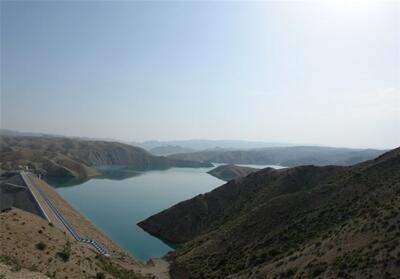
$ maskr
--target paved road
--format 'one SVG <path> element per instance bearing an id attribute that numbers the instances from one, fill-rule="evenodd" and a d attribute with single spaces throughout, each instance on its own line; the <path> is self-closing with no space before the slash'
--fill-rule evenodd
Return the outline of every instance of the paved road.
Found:
<path id="1" fill-rule="evenodd" d="M 34 184 L 31 179 L 27 173 L 22 171 L 20 174 L 26 185 L 34 197 L 38 205 L 46 219 L 58 228 L 64 231 L 68 231 L 65 226 L 59 219 L 57 216 L 46 202 L 41 194 L 37 188 Z"/>
<path id="2" fill-rule="evenodd" d="M 60 211 L 58 209 L 41 189 L 35 185 L 34 181 L 30 178 L 32 174 L 22 171 L 20 173 L 22 178 L 34 197 L 47 220 L 52 223 L 58 228 L 62 230 L 70 233 L 77 241 L 91 245 L 97 250 L 97 252 L 103 255 L 109 256 L 107 250 L 94 239 L 86 238 L 81 237 L 70 224 Z"/>

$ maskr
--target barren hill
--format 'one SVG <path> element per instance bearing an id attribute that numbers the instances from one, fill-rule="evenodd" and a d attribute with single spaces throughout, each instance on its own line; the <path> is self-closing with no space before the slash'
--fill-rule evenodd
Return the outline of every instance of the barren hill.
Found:
<path id="1" fill-rule="evenodd" d="M 5 169 L 15 169 L 22 165 L 26 165 L 33 169 L 45 171 L 46 174 L 52 176 L 64 176 L 87 177 L 98 175 L 101 173 L 95 166 L 108 165 L 125 165 L 134 170 L 141 171 L 155 169 L 163 169 L 171 167 L 206 167 L 213 166 L 209 163 L 184 161 L 177 159 L 170 159 L 165 157 L 155 156 L 140 148 L 116 142 L 96 141 L 86 141 L 66 138 L 48 137 L 20 137 L 0 136 L 0 152 L 1 164 L 0 168 Z"/>
<path id="2" fill-rule="evenodd" d="M 320 167 L 306 166 L 276 170 L 267 168 L 251 174 L 241 180 L 234 180 L 208 193 L 180 203 L 141 222 L 139 226 L 164 240 L 185 244 L 168 256 L 172 263 L 172 278 L 396 278 L 400 272 L 400 147 L 373 160 L 347 167 L 333 166 Z"/>
<path id="3" fill-rule="evenodd" d="M 350 165 L 374 158 L 384 153 L 384 150 L 366 149 L 336 148 L 332 147 L 312 146 L 291 146 L 289 147 L 275 147 L 241 150 L 208 150 L 189 153 L 168 155 L 168 157 L 176 159 L 196 161 L 208 161 L 217 163 L 234 164 L 278 165 L 290 167 L 310 164 L 319 166 L 330 165 Z"/>

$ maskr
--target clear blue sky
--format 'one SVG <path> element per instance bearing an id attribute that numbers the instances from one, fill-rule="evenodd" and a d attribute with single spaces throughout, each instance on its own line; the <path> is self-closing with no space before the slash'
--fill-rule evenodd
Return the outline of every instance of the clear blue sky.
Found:
<path id="1" fill-rule="evenodd" d="M 308 2 L 141 2 L 73 1 L 65 2 L 1 1 L 1 127 L 15 130 L 54 133 L 75 136 L 106 137 L 136 141 L 151 139 L 188 139 L 192 138 L 257 140 L 359 147 L 394 147 L 400 145 L 400 4 L 392 2 L 379 3 L 345 2 L 330 1 L 322 3 Z"/>

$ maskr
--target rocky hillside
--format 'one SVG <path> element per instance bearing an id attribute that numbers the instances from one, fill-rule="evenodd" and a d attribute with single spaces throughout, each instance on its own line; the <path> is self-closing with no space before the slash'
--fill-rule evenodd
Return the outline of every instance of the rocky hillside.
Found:
<path id="1" fill-rule="evenodd" d="M 229 164 L 231 165 L 225 165 L 219 166 L 207 172 L 207 173 L 220 179 L 226 181 L 230 181 L 230 180 L 249 175 L 249 174 L 259 170 L 259 169 L 247 167 L 245 167 Z"/>
<path id="2" fill-rule="evenodd" d="M 350 165 L 374 158 L 385 152 L 383 150 L 363 149 L 335 148 L 330 147 L 308 146 L 294 146 L 292 147 L 274 147 L 258 149 L 242 150 L 209 150 L 190 153 L 169 155 L 169 158 L 196 161 L 205 161 L 230 164 L 247 164 L 270 165 L 278 165 L 290 167 L 304 165 L 316 165 L 320 166 L 329 165 Z"/>
<path id="3" fill-rule="evenodd" d="M 73 238 L 38 216 L 32 214 L 18 209 L 12 209 L 0 213 L 0 241 L 1 245 L 0 254 L 0 278 L 7 278 L 115 278 L 128 278 L 132 279 L 147 278 L 152 278 L 151 276 L 137 272 L 127 268 L 110 258 L 100 256 L 88 246 L 75 241 Z"/>
<path id="4" fill-rule="evenodd" d="M 116 142 L 96 141 L 86 141 L 75 139 L 51 137 L 20 137 L 0 136 L 0 152 L 1 164 L 0 168 L 5 169 L 15 169 L 22 165 L 26 165 L 34 169 L 44 171 L 47 175 L 54 176 L 63 176 L 86 177 L 98 175 L 101 173 L 95 166 L 110 165 L 127 165 L 131 169 L 141 171 L 155 169 L 165 169 L 171 167 L 206 167 L 213 166 L 209 163 L 194 162 L 155 156 L 140 148 Z"/>
<path id="5" fill-rule="evenodd" d="M 333 166 L 320 167 L 306 166 L 276 170 L 267 168 L 251 174 L 241 180 L 234 180 L 208 193 L 180 203 L 141 222 L 139 226 L 162 239 L 184 245 L 168 256 L 172 264 L 172 278 L 397 278 L 400 269 L 400 147 L 373 160 L 347 167 Z"/>

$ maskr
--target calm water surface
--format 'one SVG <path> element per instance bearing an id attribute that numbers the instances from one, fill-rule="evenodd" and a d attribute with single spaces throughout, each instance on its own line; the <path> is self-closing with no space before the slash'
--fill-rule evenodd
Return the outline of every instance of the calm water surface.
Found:
<path id="1" fill-rule="evenodd" d="M 110 168 L 107 177 L 97 178 L 84 181 L 80 180 L 48 179 L 49 184 L 56 188 L 57 192 L 117 243 L 132 255 L 141 260 L 146 261 L 150 258 L 163 256 L 169 251 L 173 250 L 173 247 L 150 235 L 135 224 L 148 217 L 179 202 L 211 190 L 225 183 L 225 182 L 205 173 L 213 168 L 202 168 L 198 169 L 186 168 L 173 168 L 161 171 L 151 171 L 140 173 L 126 173 L 116 168 Z"/>

